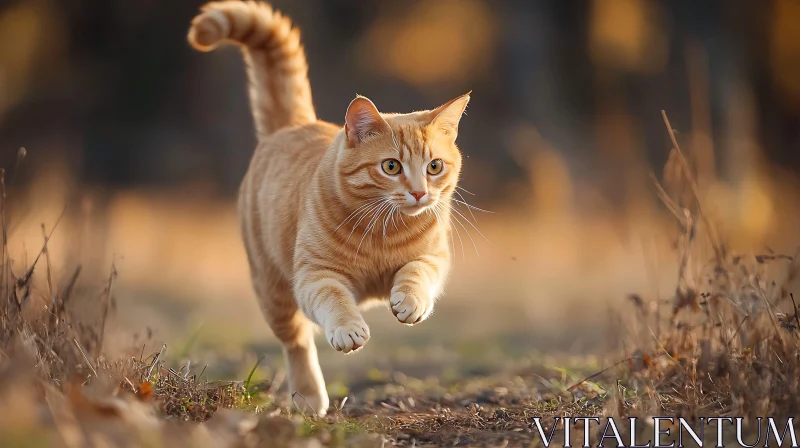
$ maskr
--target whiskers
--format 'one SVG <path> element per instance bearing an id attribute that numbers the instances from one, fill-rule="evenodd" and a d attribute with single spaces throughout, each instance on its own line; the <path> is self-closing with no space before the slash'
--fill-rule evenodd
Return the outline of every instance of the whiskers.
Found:
<path id="1" fill-rule="evenodd" d="M 462 257 L 465 257 L 464 241 L 461 236 L 462 230 L 470 241 L 477 256 L 481 256 L 475 241 L 471 234 L 471 230 L 477 232 L 487 243 L 491 244 L 491 242 L 480 230 L 477 225 L 477 219 L 472 211 L 487 213 L 494 213 L 469 204 L 462 194 L 457 190 L 461 190 L 470 195 L 475 195 L 461 187 L 457 186 L 453 193 L 457 196 L 452 196 L 449 210 L 443 202 L 437 202 L 431 209 L 435 215 L 438 223 L 443 220 L 443 215 L 449 211 L 449 218 L 453 218 L 448 222 L 459 241 L 462 253 Z M 453 252 L 455 255 L 455 242 L 453 236 L 453 232 L 450 232 L 451 242 Z M 458 207 L 463 207 L 470 217 L 464 214 Z"/>
<path id="2" fill-rule="evenodd" d="M 349 223 L 354 222 L 345 242 L 346 245 L 362 224 L 364 229 L 354 256 L 358 256 L 360 249 L 369 236 L 373 236 L 377 227 L 379 235 L 382 227 L 382 235 L 385 239 L 393 226 L 395 230 L 399 229 L 396 219 L 400 207 L 388 196 L 377 197 L 366 201 L 355 209 L 334 229 L 334 233 Z M 401 215 L 400 220 L 405 224 Z"/>
<path id="3" fill-rule="evenodd" d="M 361 235 L 354 256 L 357 258 L 364 243 L 376 237 L 386 239 L 391 233 L 416 228 L 408 226 L 403 215 L 400 211 L 401 207 L 390 195 L 367 200 L 356 208 L 335 228 L 334 233 L 352 222 L 352 226 L 344 244 L 348 243 L 360 228 Z M 477 256 L 480 256 L 478 245 L 472 235 L 473 231 L 491 245 L 490 240 L 484 235 L 478 227 L 475 212 L 486 213 L 494 213 L 470 204 L 461 192 L 473 194 L 458 186 L 449 200 L 438 200 L 424 212 L 431 214 L 439 226 L 447 226 L 450 232 L 450 242 L 453 255 L 456 251 L 456 238 L 461 249 L 462 257 L 466 258 L 465 240 L 469 240 Z"/>
<path id="4" fill-rule="evenodd" d="M 368 222 L 365 229 L 358 246 L 355 254 L 356 256 L 360 253 L 360 248 L 368 234 L 371 235 L 375 227 L 380 221 L 381 216 L 385 213 L 393 212 L 397 206 L 392 203 L 391 199 L 387 199 L 383 202 L 381 204 L 373 214 L 372 218 Z M 386 228 L 384 224 L 384 237 Z M 387 216 L 388 219 L 388 213 Z"/>
<path id="5" fill-rule="evenodd" d="M 371 210 L 372 206 L 377 206 L 377 204 L 388 199 L 384 197 L 380 197 L 374 199 L 365 201 L 366 203 L 360 206 L 355 209 L 334 229 L 334 233 L 338 231 L 342 226 L 353 219 L 357 216 L 362 215 L 366 211 Z M 353 229 L 354 230 L 357 225 L 356 223 Z"/>

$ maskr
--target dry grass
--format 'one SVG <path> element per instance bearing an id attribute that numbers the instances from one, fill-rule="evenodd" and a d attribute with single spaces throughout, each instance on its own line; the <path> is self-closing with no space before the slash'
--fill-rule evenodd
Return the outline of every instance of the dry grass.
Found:
<path id="1" fill-rule="evenodd" d="M 523 366 L 486 377 L 462 379 L 446 390 L 422 387 L 397 388 L 398 379 L 383 381 L 383 397 L 359 391 L 350 402 L 340 402 L 330 416 L 320 420 L 291 413 L 289 403 L 276 395 L 279 384 L 252 382 L 252 374 L 242 381 L 210 382 L 191 364 L 170 368 L 166 347 L 155 353 L 105 358 L 106 317 L 113 309 L 114 266 L 103 282 L 102 293 L 91 300 L 95 313 L 75 312 L 79 266 L 57 288 L 52 276 L 47 245 L 53 230 L 43 236 L 42 248 L 30 264 L 20 267 L 12 261 L 6 238 L 8 201 L 3 173 L 0 177 L 3 247 L 0 292 L 0 446 L 164 446 L 179 442 L 196 446 L 384 446 L 387 442 L 399 446 L 524 446 L 539 438 L 532 417 L 579 416 L 629 417 L 680 416 L 691 419 L 702 416 L 791 417 L 800 411 L 797 398 L 800 373 L 800 316 L 789 287 L 799 274 L 798 254 L 784 255 L 768 250 L 761 254 L 743 255 L 732 253 L 704 208 L 690 161 L 681 151 L 664 116 L 674 147 L 661 182 L 653 176 L 656 192 L 677 223 L 677 287 L 672 298 L 631 295 L 631 310 L 624 310 L 612 325 L 620 339 L 618 362 L 593 375 L 559 372 L 539 366 Z M 573 440 L 583 437 L 576 429 Z M 85 315 L 100 316 L 90 322 Z"/>
<path id="2" fill-rule="evenodd" d="M 59 290 L 55 287 L 47 245 L 55 228 L 43 236 L 42 246 L 30 264 L 19 268 L 9 252 L 7 237 L 7 198 L 5 176 L 2 170 L 0 177 L 3 244 L 0 276 L 0 387 L 0 446 L 136 446 L 140 445 L 165 446 L 188 437 L 198 446 L 240 445 L 249 446 L 273 440 L 273 434 L 283 434 L 277 446 L 296 445 L 301 441 L 303 417 L 290 419 L 277 405 L 270 414 L 254 404 L 260 396 L 270 394 L 270 384 L 252 382 L 250 377 L 243 381 L 209 382 L 187 364 L 178 369 L 168 367 L 166 346 L 154 354 L 107 358 L 103 348 L 116 271 L 112 265 L 100 297 L 88 297 L 91 309 L 77 306 L 76 293 L 82 270 L 78 265 Z M 181 421 L 204 422 L 216 414 L 215 423 L 204 426 L 180 425 Z"/>
<path id="3" fill-rule="evenodd" d="M 680 175 L 665 176 L 665 187 L 656 182 L 659 196 L 678 221 L 678 281 L 674 296 L 666 301 L 656 296 L 648 304 L 638 296 L 633 298 L 637 314 L 630 321 L 634 336 L 639 342 L 628 361 L 629 371 L 622 384 L 639 393 L 638 406 L 654 414 L 691 417 L 729 415 L 753 418 L 760 416 L 789 417 L 798 413 L 798 402 L 791 397 L 796 397 L 800 375 L 800 354 L 798 342 L 798 310 L 789 288 L 800 271 L 796 253 L 789 255 L 777 254 L 768 248 L 765 254 L 740 255 L 732 252 L 717 234 L 717 229 L 704 212 L 697 190 L 697 183 L 687 160 L 681 151 L 664 116 L 674 146 L 670 162 L 680 166 Z M 676 170 L 668 165 L 665 171 Z"/>

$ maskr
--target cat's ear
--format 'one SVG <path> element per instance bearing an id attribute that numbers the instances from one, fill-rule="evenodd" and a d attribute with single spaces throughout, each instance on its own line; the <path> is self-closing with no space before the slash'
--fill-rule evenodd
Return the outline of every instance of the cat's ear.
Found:
<path id="1" fill-rule="evenodd" d="M 470 99 L 471 91 L 444 104 L 431 112 L 432 119 L 431 126 L 446 135 L 455 140 L 458 132 L 458 125 Z"/>
<path id="2" fill-rule="evenodd" d="M 365 97 L 361 96 L 357 96 L 350 104 L 346 112 L 345 131 L 348 141 L 350 147 L 354 147 L 359 143 L 370 137 L 379 135 L 390 130 L 388 123 L 382 117 L 372 101 Z"/>

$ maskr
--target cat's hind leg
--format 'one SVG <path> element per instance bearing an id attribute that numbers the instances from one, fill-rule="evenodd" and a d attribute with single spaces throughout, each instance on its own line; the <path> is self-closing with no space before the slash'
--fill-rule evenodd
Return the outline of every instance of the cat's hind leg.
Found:
<path id="1" fill-rule="evenodd" d="M 273 332 L 282 344 L 284 357 L 287 365 L 290 392 L 294 406 L 302 412 L 309 414 L 323 415 L 327 412 L 329 400 L 319 362 L 314 339 L 314 324 L 299 310 L 290 285 L 276 269 L 268 268 L 253 276 L 253 283 L 266 319 Z"/>

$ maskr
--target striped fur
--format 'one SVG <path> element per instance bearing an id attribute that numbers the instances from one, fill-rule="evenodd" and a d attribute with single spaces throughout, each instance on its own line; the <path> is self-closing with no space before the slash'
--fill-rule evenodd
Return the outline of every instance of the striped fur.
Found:
<path id="1" fill-rule="evenodd" d="M 311 102 L 304 60 L 296 31 L 289 33 L 290 23 L 264 3 L 229 1 L 208 4 L 193 22 L 190 41 L 203 50 L 225 38 L 244 43 L 246 60 L 250 54 L 253 111 L 261 139 L 240 189 L 238 210 L 254 288 L 269 325 L 282 344 L 289 369 L 290 388 L 305 397 L 294 402 L 307 411 L 325 414 L 329 403 L 313 337 L 314 323 L 321 327 L 330 346 L 347 354 L 365 345 L 371 335 L 359 308 L 371 300 L 386 302 L 399 321 L 410 326 L 428 318 L 447 278 L 451 259 L 450 206 L 461 168 L 461 155 L 455 143 L 459 120 L 470 98 L 468 93 L 436 109 L 405 114 L 381 114 L 370 100 L 359 96 L 347 108 L 344 127 L 316 120 Z M 391 176 L 382 167 L 383 160 L 396 159 L 403 171 Z M 442 160 L 442 171 L 433 175 L 427 170 L 433 160 Z M 253 53 L 261 52 L 263 65 L 253 65 Z M 285 71 L 287 65 L 302 70 Z"/>

